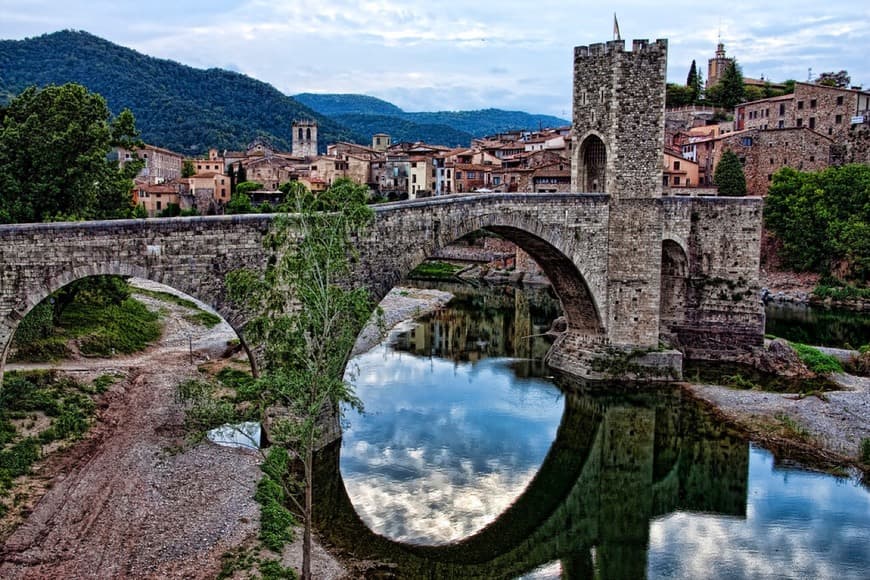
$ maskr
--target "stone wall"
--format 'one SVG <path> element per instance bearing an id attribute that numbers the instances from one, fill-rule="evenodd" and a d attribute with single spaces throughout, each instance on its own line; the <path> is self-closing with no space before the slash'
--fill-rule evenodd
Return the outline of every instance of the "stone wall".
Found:
<path id="1" fill-rule="evenodd" d="M 763 343 L 764 313 L 760 298 L 760 284 L 759 280 L 762 200 L 757 198 L 663 198 L 664 227 L 663 238 L 672 241 L 686 253 L 684 296 L 685 312 L 680 315 L 669 314 L 664 321 L 662 334 L 682 350 L 691 359 L 725 359 Z"/>

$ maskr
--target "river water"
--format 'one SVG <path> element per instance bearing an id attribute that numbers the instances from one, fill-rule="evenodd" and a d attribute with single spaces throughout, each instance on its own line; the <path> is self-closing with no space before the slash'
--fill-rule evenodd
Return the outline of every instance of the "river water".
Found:
<path id="1" fill-rule="evenodd" d="M 549 345 L 542 335 L 560 310 L 548 290 L 525 291 L 504 287 L 478 289 L 452 288 L 457 297 L 446 309 L 395 330 L 385 343 L 354 360 L 357 392 L 367 411 L 347 416 L 342 444 L 326 451 L 318 478 L 320 526 L 332 542 L 351 550 L 357 557 L 392 563 L 373 572 L 372 577 L 461 578 L 867 578 L 870 573 L 870 492 L 853 480 L 816 473 L 796 465 L 778 465 L 770 454 L 709 417 L 696 402 L 677 388 L 630 385 L 585 385 L 569 377 L 551 374 L 541 360 Z"/>

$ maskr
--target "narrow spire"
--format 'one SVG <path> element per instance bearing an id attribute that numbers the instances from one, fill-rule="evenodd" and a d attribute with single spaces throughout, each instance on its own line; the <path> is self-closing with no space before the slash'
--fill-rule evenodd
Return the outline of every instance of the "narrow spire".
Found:
<path id="1" fill-rule="evenodd" d="M 614 40 L 621 40 L 621 38 L 616 14 L 614 11 L 613 30 L 613 34 Z"/>

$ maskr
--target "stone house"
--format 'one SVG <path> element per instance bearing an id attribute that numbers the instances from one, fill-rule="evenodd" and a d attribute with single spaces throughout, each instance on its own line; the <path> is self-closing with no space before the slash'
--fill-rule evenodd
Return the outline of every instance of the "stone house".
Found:
<path id="1" fill-rule="evenodd" d="M 752 129 L 726 134 L 716 138 L 692 143 L 697 156 L 699 174 L 698 181 L 705 186 L 712 185 L 714 171 L 724 150 L 732 150 L 741 161 L 746 178 L 748 195 L 762 196 L 766 194 L 774 173 L 783 166 L 805 171 L 818 171 L 830 165 L 833 140 L 806 127 L 785 129 Z"/>
<path id="2" fill-rule="evenodd" d="M 154 185 L 180 178 L 184 159 L 183 155 L 166 149 L 147 144 L 134 150 L 129 150 L 119 147 L 114 149 L 121 167 L 135 157 L 143 161 L 144 166 L 136 177 L 140 180 L 146 180 Z"/>

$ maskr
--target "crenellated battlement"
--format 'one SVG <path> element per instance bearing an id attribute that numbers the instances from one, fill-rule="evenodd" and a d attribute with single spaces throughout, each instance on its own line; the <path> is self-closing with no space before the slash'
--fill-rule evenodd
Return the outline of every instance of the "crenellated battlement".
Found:
<path id="1" fill-rule="evenodd" d="M 579 58 L 598 57 L 619 53 L 623 53 L 629 55 L 635 55 L 666 52 L 668 43 L 667 39 L 658 39 L 651 45 L 648 39 L 634 39 L 632 42 L 632 47 L 631 51 L 625 51 L 625 40 L 614 40 L 603 43 L 596 43 L 575 47 L 574 52 L 575 59 Z"/>

